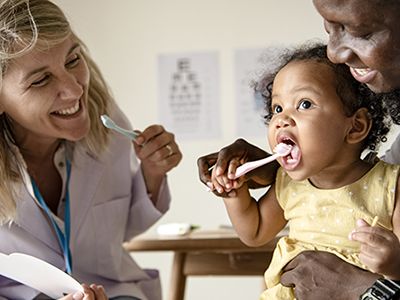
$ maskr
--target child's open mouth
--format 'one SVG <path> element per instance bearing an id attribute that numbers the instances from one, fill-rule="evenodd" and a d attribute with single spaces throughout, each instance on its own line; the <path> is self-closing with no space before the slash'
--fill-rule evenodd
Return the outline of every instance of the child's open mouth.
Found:
<path id="1" fill-rule="evenodd" d="M 281 163 L 283 167 L 287 170 L 292 170 L 297 167 L 300 162 L 301 158 L 301 153 L 300 149 L 296 143 L 291 139 L 287 137 L 280 139 L 279 143 L 284 143 L 291 146 L 292 148 L 289 154 L 280 158 Z"/>

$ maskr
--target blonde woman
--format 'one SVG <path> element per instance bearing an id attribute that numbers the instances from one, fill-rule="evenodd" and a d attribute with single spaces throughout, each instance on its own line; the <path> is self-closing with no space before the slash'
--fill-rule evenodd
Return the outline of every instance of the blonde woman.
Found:
<path id="1" fill-rule="evenodd" d="M 68 272 L 80 282 L 97 284 L 86 287 L 85 299 L 156 299 L 162 299 L 157 270 L 142 270 L 122 248 L 122 242 L 144 231 L 155 222 L 168 210 L 170 198 L 165 174 L 180 163 L 182 155 L 172 135 L 159 125 L 151 125 L 143 131 L 134 143 L 123 137 L 108 131 L 101 124 L 100 115 L 109 114 L 119 125 L 130 128 L 130 124 L 113 100 L 98 69 L 89 56 L 85 46 L 73 32 L 63 12 L 52 2 L 45 0 L 0 0 L 0 200 L 0 253 L 22 252 L 38 257 Z M 39 292 L 5 277 L 0 277 L 0 296 L 6 299 L 40 299 Z"/>

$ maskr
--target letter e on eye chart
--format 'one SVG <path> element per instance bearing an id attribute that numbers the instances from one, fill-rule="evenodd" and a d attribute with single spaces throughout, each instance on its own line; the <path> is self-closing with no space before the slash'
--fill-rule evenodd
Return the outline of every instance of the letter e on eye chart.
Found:
<path id="1" fill-rule="evenodd" d="M 220 114 L 219 81 L 218 56 L 216 52 L 165 54 L 160 55 L 158 59 L 159 77 L 159 113 L 161 124 L 176 135 L 181 140 L 188 140 L 220 137 L 221 133 Z"/>

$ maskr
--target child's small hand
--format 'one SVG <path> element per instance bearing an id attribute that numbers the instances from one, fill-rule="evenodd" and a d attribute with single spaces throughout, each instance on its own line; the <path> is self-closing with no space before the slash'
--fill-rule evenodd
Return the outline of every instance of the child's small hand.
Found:
<path id="1" fill-rule="evenodd" d="M 222 169 L 218 168 L 212 170 L 211 177 L 211 182 L 207 183 L 210 190 L 215 191 L 221 196 L 226 197 L 236 197 L 236 190 L 242 186 L 245 181 L 241 178 L 236 179 L 232 179 L 232 173 L 234 174 L 238 164 L 235 160 L 230 161 L 225 173 Z"/>
<path id="2" fill-rule="evenodd" d="M 360 250 L 360 258 L 361 262 L 370 268 L 373 272 L 385 275 L 385 277 L 400 280 L 400 242 L 396 235 L 391 231 L 379 226 L 370 226 L 366 221 L 359 219 L 361 220 L 357 220 L 357 228 L 351 232 L 349 236 L 351 240 L 360 242 L 361 245 Z"/>

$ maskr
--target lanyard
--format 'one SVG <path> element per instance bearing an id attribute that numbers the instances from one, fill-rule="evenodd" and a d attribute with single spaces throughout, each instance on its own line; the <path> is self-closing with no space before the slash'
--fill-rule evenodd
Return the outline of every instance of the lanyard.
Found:
<path id="1" fill-rule="evenodd" d="M 36 184 L 32 178 L 31 178 L 34 194 L 42 208 L 43 208 L 50 220 L 55 230 L 60 245 L 63 251 L 64 258 L 65 262 L 66 270 L 68 274 L 72 274 L 72 259 L 70 250 L 69 246 L 70 236 L 70 212 L 69 189 L 69 184 L 71 169 L 71 165 L 68 159 L 66 162 L 67 177 L 66 184 L 65 207 L 64 224 L 65 234 L 59 227 L 54 219 L 50 210 L 46 204 Z"/>

